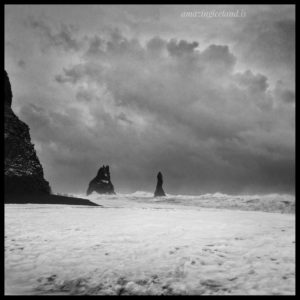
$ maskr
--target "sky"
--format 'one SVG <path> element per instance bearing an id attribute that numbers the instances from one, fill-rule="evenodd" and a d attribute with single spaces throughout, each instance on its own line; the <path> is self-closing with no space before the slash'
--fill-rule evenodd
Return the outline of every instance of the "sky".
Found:
<path id="1" fill-rule="evenodd" d="M 116 193 L 129 193 L 137 191 L 154 192 L 158 170 L 163 174 L 165 192 L 171 194 L 197 194 L 221 192 L 233 194 L 294 193 L 295 183 L 295 5 L 289 5 L 105 5 L 5 5 L 5 67 L 11 81 L 13 96 L 12 110 L 30 127 L 31 138 L 43 167 L 45 176 L 54 193 L 85 193 L 90 180 L 94 178 L 100 166 L 109 165 Z"/>

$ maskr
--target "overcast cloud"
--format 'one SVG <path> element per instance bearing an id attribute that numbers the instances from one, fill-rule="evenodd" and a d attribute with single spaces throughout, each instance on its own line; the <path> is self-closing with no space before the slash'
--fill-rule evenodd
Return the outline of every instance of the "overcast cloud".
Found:
<path id="1" fill-rule="evenodd" d="M 212 192 L 237 193 L 294 193 L 295 165 L 295 13 L 294 6 L 121 6 L 5 6 L 5 8 L 5 67 L 10 77 L 13 91 L 13 108 L 21 119 L 29 125 L 32 139 L 44 168 L 45 176 L 55 192 L 76 193 L 86 191 L 88 183 L 96 174 L 100 165 L 109 164 L 116 192 L 154 191 L 157 171 L 163 172 L 166 193 L 193 194 Z M 219 9 L 233 10 L 242 8 L 246 13 L 245 18 L 180 18 L 180 12 Z"/>

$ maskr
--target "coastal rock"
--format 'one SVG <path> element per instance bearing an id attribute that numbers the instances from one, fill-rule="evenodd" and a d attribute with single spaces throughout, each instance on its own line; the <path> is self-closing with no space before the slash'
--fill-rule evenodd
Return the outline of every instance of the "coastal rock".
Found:
<path id="1" fill-rule="evenodd" d="M 96 177 L 90 181 L 87 192 L 87 195 L 89 195 L 94 191 L 100 194 L 115 194 L 113 184 L 111 183 L 110 176 L 109 166 L 105 166 L 103 165 L 99 170 Z"/>
<path id="2" fill-rule="evenodd" d="M 155 197 L 166 196 L 162 186 L 163 184 L 163 177 L 161 172 L 159 172 L 157 176 L 157 182 L 156 189 L 154 195 Z"/>
<path id="3" fill-rule="evenodd" d="M 37 156 L 35 151 L 34 146 L 31 142 L 28 125 L 23 122 L 16 116 L 11 107 L 12 101 L 12 96 L 11 85 L 6 71 L 4 71 L 5 83 L 4 115 L 5 120 L 4 125 L 5 158 L 4 160 L 5 188 L 5 194 L 31 194 L 35 193 L 40 194 L 50 194 L 51 189 L 48 182 L 44 178 L 43 169 Z"/>
<path id="4" fill-rule="evenodd" d="M 5 96 L 4 100 L 5 106 L 11 107 L 12 99 L 12 94 L 11 85 L 6 71 L 4 70 L 5 85 L 4 86 L 5 92 Z"/>

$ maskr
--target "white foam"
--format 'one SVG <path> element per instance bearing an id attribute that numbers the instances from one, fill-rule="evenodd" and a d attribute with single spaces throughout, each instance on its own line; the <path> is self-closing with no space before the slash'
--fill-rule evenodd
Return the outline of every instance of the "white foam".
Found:
<path id="1" fill-rule="evenodd" d="M 128 199 L 124 196 L 91 196 L 107 207 L 59 206 L 29 204 L 5 205 L 5 294 L 47 294 L 52 295 L 63 294 L 151 294 L 181 294 L 228 295 L 275 294 L 295 295 L 295 215 L 274 213 L 201 208 L 176 204 L 154 202 L 150 198 L 139 200 Z"/>
<path id="2" fill-rule="evenodd" d="M 94 193 L 88 196 L 83 194 L 73 195 L 78 197 L 87 198 L 96 203 L 104 205 L 118 205 L 123 207 L 138 206 L 142 204 L 153 205 L 175 205 L 183 207 L 192 206 L 199 207 L 231 209 L 248 210 L 271 212 L 291 213 L 295 213 L 295 196 L 286 194 L 274 194 L 257 195 L 259 194 L 251 195 L 230 195 L 221 193 L 217 193 L 197 195 L 176 195 L 168 194 L 164 197 L 154 197 L 152 192 L 138 191 L 130 194 L 101 195 Z"/>

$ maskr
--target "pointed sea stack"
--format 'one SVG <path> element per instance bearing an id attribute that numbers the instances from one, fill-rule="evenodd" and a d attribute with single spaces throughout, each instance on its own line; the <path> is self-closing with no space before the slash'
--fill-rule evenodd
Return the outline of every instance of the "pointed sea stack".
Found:
<path id="1" fill-rule="evenodd" d="M 157 182 L 156 189 L 154 195 L 154 197 L 166 196 L 164 191 L 162 187 L 163 181 L 163 177 L 161 172 L 159 172 L 157 176 Z"/>
<path id="2" fill-rule="evenodd" d="M 111 183 L 110 176 L 109 166 L 105 166 L 103 165 L 99 170 L 96 177 L 90 181 L 86 195 L 90 195 L 94 191 L 100 194 L 115 194 L 113 184 Z"/>
<path id="3" fill-rule="evenodd" d="M 23 122 L 16 116 L 11 107 L 12 101 L 12 94 L 11 85 L 6 71 L 4 71 L 5 86 L 4 111 L 4 115 L 5 119 L 4 128 L 5 156 L 4 160 L 5 166 L 4 165 L 5 183 L 5 195 L 14 194 L 24 195 L 33 194 L 39 194 L 50 195 L 50 188 L 49 183 L 45 180 L 42 166 L 35 152 L 34 146 L 31 142 L 28 125 Z"/>

